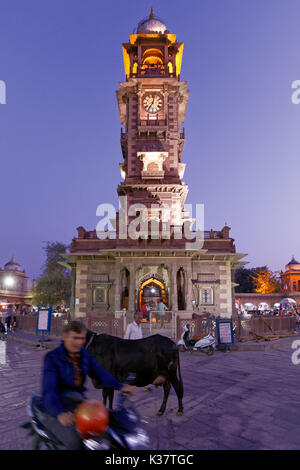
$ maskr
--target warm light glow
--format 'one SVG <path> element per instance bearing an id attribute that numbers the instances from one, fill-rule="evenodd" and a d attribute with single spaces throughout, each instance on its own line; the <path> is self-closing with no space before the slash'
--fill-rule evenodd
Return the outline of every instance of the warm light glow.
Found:
<path id="1" fill-rule="evenodd" d="M 182 42 L 178 49 L 178 51 L 176 55 L 176 76 L 180 75 L 182 59 L 183 51 L 184 44 Z"/>
<path id="2" fill-rule="evenodd" d="M 279 291 L 279 283 L 277 280 L 275 275 L 271 271 L 263 269 L 262 269 L 258 271 L 253 275 L 253 279 L 255 287 L 255 292 L 258 293 L 264 294 L 273 293 Z"/>
<path id="3" fill-rule="evenodd" d="M 125 47 L 123 46 L 122 46 L 124 62 L 125 74 L 127 78 L 130 76 L 130 58 L 128 53 Z"/>

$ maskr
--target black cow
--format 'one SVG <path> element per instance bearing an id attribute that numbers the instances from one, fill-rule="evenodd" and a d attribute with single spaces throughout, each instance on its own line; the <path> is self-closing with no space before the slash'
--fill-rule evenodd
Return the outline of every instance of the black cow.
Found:
<path id="1" fill-rule="evenodd" d="M 142 387 L 152 384 L 157 386 L 162 384 L 164 388 L 164 398 L 157 415 L 160 416 L 164 413 L 171 386 L 172 385 L 177 395 L 178 401 L 178 416 L 183 415 L 183 407 L 182 403 L 183 393 L 183 384 L 180 370 L 179 353 L 176 344 L 170 339 L 161 335 L 154 335 L 143 339 L 135 340 L 126 340 L 105 334 L 97 334 L 87 330 L 87 337 L 85 345 L 94 358 L 107 370 L 111 373 L 122 383 L 129 373 L 134 373 L 136 377 L 132 384 L 138 387 Z M 112 408 L 114 392 L 113 390 L 103 388 L 103 401 L 105 405 L 108 397 L 110 409 Z M 96 388 L 102 388 L 96 381 L 92 381 Z M 179 373 L 179 380 L 177 377 L 177 368 Z"/>

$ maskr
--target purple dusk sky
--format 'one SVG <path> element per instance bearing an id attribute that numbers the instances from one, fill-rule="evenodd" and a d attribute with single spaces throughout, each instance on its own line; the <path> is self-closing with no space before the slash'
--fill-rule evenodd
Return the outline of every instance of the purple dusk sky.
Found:
<path id="1" fill-rule="evenodd" d="M 0 32 L 1 50 L 0 79 L 7 84 L 7 105 L 0 105 L 1 204 L 0 267 L 14 254 L 31 278 L 39 275 L 44 259 L 43 242 L 48 240 L 69 243 L 80 225 L 91 231 L 97 225 L 96 208 L 102 202 L 117 204 L 116 188 L 120 180 L 119 163 L 122 159 L 119 137 L 121 128 L 115 92 L 119 81 L 125 81 L 121 43 L 126 42 L 140 20 L 149 14 L 151 6 L 178 40 L 185 43 L 181 79 L 187 81 L 190 95 L 185 124 L 186 140 L 182 161 L 187 163 L 184 180 L 190 187 L 187 203 L 205 203 L 205 229 L 221 230 L 226 220 L 239 252 L 248 253 L 249 267 L 266 265 L 275 270 L 283 269 L 293 253 L 300 260 L 299 190 L 300 186 L 300 106 L 292 103 L 292 82 L 300 78 L 300 0 L 197 0 L 149 1 L 137 0 L 104 2 L 99 0 L 0 0 Z"/>

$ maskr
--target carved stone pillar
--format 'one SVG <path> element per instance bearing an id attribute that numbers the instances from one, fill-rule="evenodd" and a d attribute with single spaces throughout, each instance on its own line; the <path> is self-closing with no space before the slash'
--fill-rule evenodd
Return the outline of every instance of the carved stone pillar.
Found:
<path id="1" fill-rule="evenodd" d="M 192 309 L 193 289 L 192 286 L 192 267 L 190 262 L 186 267 L 185 272 L 186 275 L 185 279 L 186 285 L 186 310 L 188 310 L 188 311 Z"/>
<path id="2" fill-rule="evenodd" d="M 172 272 L 171 279 L 171 289 L 172 295 L 171 293 L 172 299 L 172 311 L 177 312 L 178 310 L 178 303 L 177 284 L 177 267 L 175 266 L 171 266 L 170 268 L 171 274 Z"/>
<path id="3" fill-rule="evenodd" d="M 135 311 L 135 300 L 136 288 L 135 271 L 134 266 L 129 266 L 128 269 L 130 273 L 130 277 L 129 282 L 130 282 L 129 289 L 129 311 L 132 313 L 136 312 Z"/>
<path id="4" fill-rule="evenodd" d="M 120 311 L 121 307 L 121 275 L 120 271 L 121 269 L 119 260 L 116 260 L 115 269 L 115 311 Z"/>

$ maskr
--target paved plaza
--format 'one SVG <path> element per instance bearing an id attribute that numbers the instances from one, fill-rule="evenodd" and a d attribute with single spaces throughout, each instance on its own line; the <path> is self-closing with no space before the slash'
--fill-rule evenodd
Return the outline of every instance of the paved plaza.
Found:
<path id="1" fill-rule="evenodd" d="M 141 414 L 148 417 L 148 429 L 151 440 L 151 450 L 210 449 L 300 449 L 300 390 L 299 383 L 300 365 L 292 365 L 291 356 L 293 351 L 290 345 L 285 345 L 281 348 L 263 352 L 217 352 L 211 357 L 195 352 L 181 353 L 181 368 L 184 384 L 184 417 L 176 417 L 177 399 L 172 389 L 164 417 L 155 416 L 163 398 L 163 389 L 159 387 L 148 392 L 138 388 L 134 399 Z M 31 440 L 20 426 L 27 420 L 25 408 L 28 396 L 34 391 L 39 390 L 41 367 L 45 352 L 37 348 L 12 341 L 0 341 L 0 370 L 1 392 L 0 425 L 0 449 L 31 449 Z M 99 392 L 88 382 L 88 397 L 99 397 Z"/>

